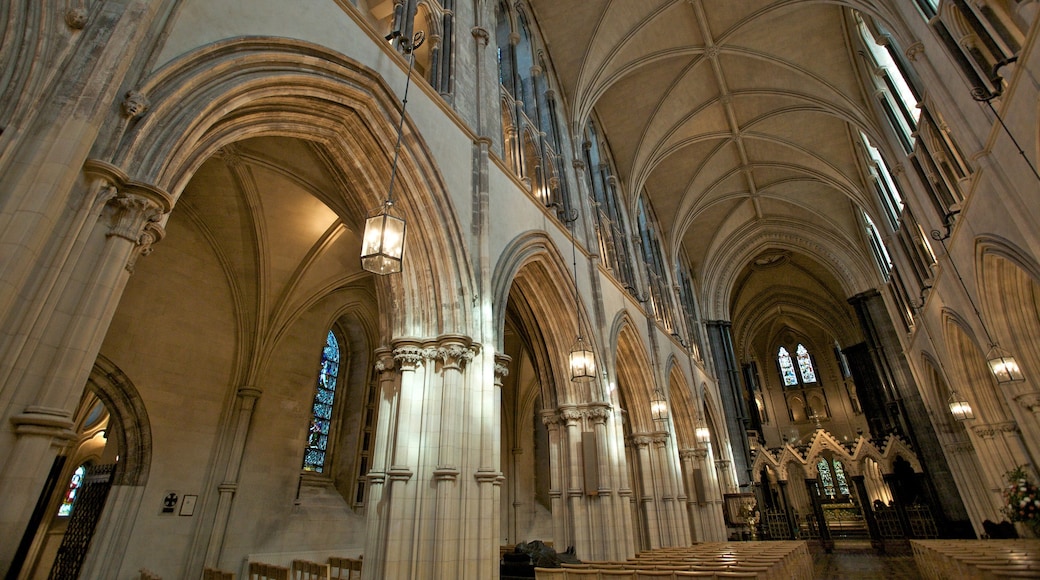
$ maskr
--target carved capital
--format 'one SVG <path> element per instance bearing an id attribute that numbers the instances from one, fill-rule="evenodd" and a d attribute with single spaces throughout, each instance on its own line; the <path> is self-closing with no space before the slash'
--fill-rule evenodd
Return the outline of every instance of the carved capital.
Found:
<path id="1" fill-rule="evenodd" d="M 481 468 L 474 473 L 474 477 L 479 484 L 485 484 L 489 483 L 494 484 L 500 484 L 504 478 L 503 474 L 499 471 L 486 468 Z"/>
<path id="2" fill-rule="evenodd" d="M 554 410 L 542 410 L 540 414 L 543 424 L 551 429 L 558 428 L 561 420 L 560 415 Z"/>
<path id="3" fill-rule="evenodd" d="M 1017 424 L 1013 422 L 999 422 L 1001 423 L 973 425 L 972 430 L 978 437 L 985 439 L 994 437 L 999 434 L 1017 432 L 1018 430 Z"/>
<path id="4" fill-rule="evenodd" d="M 477 347 L 467 337 L 457 336 L 449 336 L 441 339 L 438 346 L 434 351 L 434 356 L 441 361 L 445 368 L 454 369 L 461 369 L 476 356 Z"/>
<path id="5" fill-rule="evenodd" d="M 489 44 L 490 36 L 488 30 L 482 27 L 476 26 L 471 29 L 471 34 L 482 46 L 486 46 Z"/>
<path id="6" fill-rule="evenodd" d="M 119 237 L 137 244 L 141 238 L 144 229 L 147 223 L 158 221 L 162 215 L 162 210 L 152 199 L 132 194 L 119 193 L 109 200 L 107 205 L 112 211 L 110 228 L 107 234 L 110 237 Z"/>
<path id="7" fill-rule="evenodd" d="M 509 364 L 511 361 L 511 357 L 504 354 L 496 354 L 495 357 L 494 369 L 495 383 L 500 386 L 504 377 L 508 376 L 509 372 Z"/>
<path id="8" fill-rule="evenodd" d="M 595 424 L 604 424 L 610 416 L 611 410 L 610 405 L 600 404 L 595 404 L 589 406 L 585 411 L 585 415 Z"/>
<path id="9" fill-rule="evenodd" d="M 414 370 L 423 364 L 427 358 L 428 350 L 417 344 L 408 344 L 410 345 L 399 346 L 393 350 L 393 359 L 401 366 L 402 370 Z"/>
<path id="10" fill-rule="evenodd" d="M 650 444 L 653 443 L 653 437 L 647 434 L 637 434 L 629 437 L 629 441 L 633 446 L 641 449 L 649 447 Z"/>
<path id="11" fill-rule="evenodd" d="M 578 422 L 583 418 L 583 414 L 581 410 L 573 407 L 568 407 L 561 409 L 560 416 L 569 426 Z"/>
<path id="12" fill-rule="evenodd" d="M 905 54 L 908 60 L 912 62 L 916 62 L 917 58 L 920 54 L 924 53 L 925 48 L 922 42 L 918 41 L 912 44 L 905 49 Z"/>
<path id="13" fill-rule="evenodd" d="M 585 171 L 586 165 L 584 161 L 579 159 L 574 159 L 572 162 L 572 166 L 576 171 L 581 172 Z"/>
<path id="14" fill-rule="evenodd" d="M 375 370 L 380 373 L 389 372 L 395 370 L 396 366 L 394 356 L 392 351 L 384 348 L 385 349 L 377 349 L 375 352 L 376 361 L 374 365 Z"/>

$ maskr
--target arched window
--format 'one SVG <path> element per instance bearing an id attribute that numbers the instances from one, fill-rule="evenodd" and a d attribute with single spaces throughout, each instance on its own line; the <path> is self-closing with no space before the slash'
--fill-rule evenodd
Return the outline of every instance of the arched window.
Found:
<path id="1" fill-rule="evenodd" d="M 326 343 L 323 350 L 317 387 L 312 407 L 312 418 L 310 424 L 307 444 L 304 455 L 303 470 L 320 473 L 324 470 L 333 410 L 340 360 L 340 349 L 338 341 L 331 329 L 327 335 Z"/>
<path id="2" fill-rule="evenodd" d="M 58 516 L 63 517 L 67 517 L 71 515 L 79 490 L 82 486 L 83 478 L 85 474 L 85 466 L 81 465 L 76 470 L 71 477 L 70 482 L 58 511 Z"/>
<path id="3" fill-rule="evenodd" d="M 799 369 L 803 383 L 816 383 L 816 375 L 811 358 L 806 348 L 802 344 L 798 344 L 796 351 Z"/>
<path id="4" fill-rule="evenodd" d="M 780 346 L 777 359 L 783 381 L 785 386 L 797 386 L 799 382 L 793 365 L 791 356 L 785 347 Z"/>
<path id="5" fill-rule="evenodd" d="M 820 480 L 823 486 L 824 495 L 833 500 L 837 497 L 842 497 L 847 498 L 850 494 L 850 489 L 848 485 L 843 465 L 839 459 L 829 460 L 825 458 L 820 458 L 817 464 Z"/>
<path id="6" fill-rule="evenodd" d="M 892 267 L 892 263 L 890 255 L 873 220 L 866 213 L 862 213 L 870 247 L 876 263 L 886 282 L 888 281 Z"/>

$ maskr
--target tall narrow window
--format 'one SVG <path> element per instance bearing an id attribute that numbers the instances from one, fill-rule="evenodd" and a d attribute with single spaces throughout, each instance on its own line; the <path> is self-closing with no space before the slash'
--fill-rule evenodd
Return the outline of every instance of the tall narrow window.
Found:
<path id="1" fill-rule="evenodd" d="M 81 465 L 76 470 L 71 477 L 69 485 L 58 511 L 58 516 L 62 517 L 66 517 L 71 515 L 79 490 L 82 485 L 83 478 L 85 474 L 85 466 Z"/>
<path id="2" fill-rule="evenodd" d="M 821 458 L 817 463 L 820 479 L 824 489 L 824 494 L 829 498 L 833 499 L 836 496 L 834 483 L 829 463 L 825 458 Z"/>
<path id="3" fill-rule="evenodd" d="M 838 490 L 843 495 L 848 496 L 850 492 L 843 466 L 840 460 L 835 459 L 833 462 L 834 472 Z"/>
<path id="4" fill-rule="evenodd" d="M 320 371 L 317 383 L 317 387 L 312 408 L 312 415 L 307 444 L 304 455 L 303 470 L 320 473 L 324 471 L 334 400 L 340 361 L 340 349 L 338 341 L 332 331 L 329 330 L 322 355 Z"/>
<path id="5" fill-rule="evenodd" d="M 887 282 L 892 268 L 892 262 L 890 256 L 886 247 L 875 224 L 867 214 L 863 213 L 869 244 L 878 267 Z"/>
<path id="6" fill-rule="evenodd" d="M 798 382 L 791 356 L 790 355 L 786 348 L 781 346 L 778 355 L 778 363 L 785 386 L 797 386 Z"/>
<path id="7" fill-rule="evenodd" d="M 816 383 L 816 376 L 810 355 L 807 350 L 802 344 L 798 344 L 796 351 L 799 369 L 803 383 Z"/>

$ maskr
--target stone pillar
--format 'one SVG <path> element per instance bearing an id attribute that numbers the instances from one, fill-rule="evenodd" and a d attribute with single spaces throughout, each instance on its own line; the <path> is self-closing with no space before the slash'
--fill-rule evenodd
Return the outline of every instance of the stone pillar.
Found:
<path id="1" fill-rule="evenodd" d="M 861 475 L 852 475 L 851 477 L 863 515 L 867 525 L 872 545 L 878 553 L 885 553 L 885 548 L 878 523 L 874 513 L 872 504 L 865 483 L 865 476 Z"/>
<path id="2" fill-rule="evenodd" d="M 795 514 L 791 502 L 788 488 L 789 480 L 778 480 L 778 484 L 789 531 L 789 538 L 793 539 L 797 538 L 798 531 Z"/>
<path id="3" fill-rule="evenodd" d="M 542 420 L 548 431 L 550 464 L 550 487 L 549 492 L 552 516 L 554 541 L 561 542 L 566 545 L 572 545 L 568 522 L 569 518 L 566 504 L 563 500 L 563 491 L 564 487 L 562 462 L 564 457 L 560 426 L 561 416 L 553 410 L 543 410 L 542 415 Z"/>
<path id="4" fill-rule="evenodd" d="M 458 577 L 460 551 L 458 530 L 461 518 L 458 496 L 458 480 L 460 472 L 460 448 L 465 430 L 461 424 L 463 405 L 463 371 L 467 363 L 473 359 L 474 353 L 468 338 L 461 336 L 441 336 L 435 357 L 440 361 L 441 373 L 440 410 L 434 415 L 440 418 L 437 434 L 437 460 L 433 475 L 433 484 L 436 498 L 434 508 L 436 543 L 435 565 L 438 577 Z"/>
<path id="5" fill-rule="evenodd" d="M 138 257 L 150 253 L 152 245 L 162 239 L 164 231 L 158 221 L 170 208 L 170 200 L 164 193 L 142 187 L 115 187 L 122 184 L 106 178 L 96 178 L 95 224 L 76 241 L 83 244 L 76 260 L 67 262 L 65 285 L 49 297 L 32 336 L 33 343 L 25 346 L 6 385 L 0 387 L 5 397 L 12 397 L 11 410 L 23 409 L 9 418 L 14 438 L 0 469 L 0 494 L 7 499 L 0 507 L 0 536 L 9 540 L 0 543 L 0 569 L 7 569 L 22 536 L 36 530 L 26 530 L 34 506 L 58 452 L 75 437 L 72 413 L 78 403 L 117 305 Z"/>
<path id="6" fill-rule="evenodd" d="M 655 486 L 655 480 L 653 474 L 650 446 L 653 442 L 653 437 L 646 435 L 634 435 L 630 439 L 637 455 L 637 469 L 640 480 L 641 495 L 638 499 L 641 511 L 644 520 L 643 524 L 647 542 L 647 549 L 654 549 L 662 547 L 661 528 L 656 507 Z"/>
<path id="7" fill-rule="evenodd" d="M 483 556 L 478 563 L 477 577 L 494 577 L 498 572 L 498 551 L 501 544 L 500 532 L 501 528 L 501 492 L 504 479 L 501 469 L 501 429 L 502 385 L 503 379 L 509 372 L 510 357 L 503 354 L 496 354 L 490 362 L 492 368 L 493 380 L 491 392 L 481 388 L 483 406 L 482 411 L 481 464 L 474 476 L 479 490 L 479 525 L 477 529 L 478 552 Z M 484 384 L 483 374 L 478 379 L 480 385 Z"/>
<path id="8" fill-rule="evenodd" d="M 659 504 L 659 511 L 662 522 L 662 545 L 667 546 L 677 546 L 681 545 L 678 523 L 675 519 L 675 511 L 676 499 L 678 494 L 674 484 L 672 464 L 668 451 L 668 435 L 665 431 L 653 434 L 653 443 L 656 462 L 658 467 L 656 475 L 661 493 L 661 500 Z"/>
<path id="9" fill-rule="evenodd" d="M 693 541 L 704 541 L 705 536 L 700 516 L 698 504 L 703 505 L 703 484 L 697 481 L 700 477 L 700 471 L 694 467 L 695 459 L 698 449 L 681 449 L 679 453 L 681 464 L 686 498 L 685 502 L 687 515 Z"/>
<path id="10" fill-rule="evenodd" d="M 619 526 L 616 518 L 610 469 L 611 462 L 608 445 L 606 422 L 610 415 L 610 406 L 605 403 L 594 403 L 589 405 L 586 413 L 592 424 L 594 436 L 596 441 L 598 477 L 597 495 L 594 502 L 597 507 L 596 527 L 602 535 L 599 545 L 594 546 L 593 558 L 600 560 L 616 560 L 621 558 L 619 547 L 622 543 Z"/>
<path id="11" fill-rule="evenodd" d="M 806 478 L 805 483 L 806 489 L 810 499 L 814 517 L 816 519 L 820 537 L 821 547 L 828 553 L 832 552 L 834 547 L 834 543 L 831 537 L 828 527 L 826 523 L 825 516 L 820 497 L 819 483 L 816 478 Z"/>
<path id="12" fill-rule="evenodd" d="M 900 483 L 895 474 L 884 474 L 883 476 L 892 494 L 897 515 L 904 536 L 908 539 L 914 539 L 914 535 L 912 529 L 906 509 L 906 502 L 910 500 L 903 494 Z"/>
<path id="13" fill-rule="evenodd" d="M 590 551 L 591 544 L 586 509 L 584 502 L 584 489 L 582 477 L 583 469 L 582 461 L 581 434 L 582 412 L 577 408 L 568 406 L 561 408 L 560 415 L 565 425 L 567 457 L 566 467 L 567 471 L 567 485 L 566 494 L 570 515 L 569 522 L 572 533 L 572 542 L 577 551 L 579 558 Z"/>
<path id="14" fill-rule="evenodd" d="M 737 474 L 737 485 L 742 486 L 749 484 L 751 480 L 749 471 L 751 463 L 750 448 L 747 438 L 747 430 L 749 423 L 747 406 L 742 395 L 741 380 L 733 347 L 730 321 L 707 321 L 709 345 L 719 383 L 719 389 L 727 431 L 731 453 Z"/>
<path id="15" fill-rule="evenodd" d="M 370 506 L 369 513 L 386 519 L 386 545 L 393 548 L 383 552 L 381 562 L 367 557 L 362 574 L 363 580 L 375 580 L 381 578 L 414 577 L 420 574 L 411 568 L 417 548 L 413 540 L 417 536 L 419 492 L 415 478 L 422 452 L 420 445 L 423 420 L 423 404 L 427 396 L 427 374 L 424 365 L 428 354 L 419 341 L 399 340 L 394 343 L 393 357 L 400 369 L 400 380 L 398 394 L 398 421 L 390 454 L 390 464 L 386 472 L 388 483 L 384 489 L 382 506 Z"/>
<path id="16" fill-rule="evenodd" d="M 377 417 L 378 421 L 372 453 L 372 465 L 367 475 L 369 505 L 376 506 L 382 505 L 387 481 L 387 473 L 392 462 L 392 451 L 396 444 L 394 435 L 397 429 L 398 375 L 392 351 L 386 347 L 374 350 L 379 405 Z M 377 566 L 384 561 L 389 521 L 385 518 L 377 516 L 378 511 L 374 509 L 368 511 L 365 545 L 365 551 L 371 566 Z"/>

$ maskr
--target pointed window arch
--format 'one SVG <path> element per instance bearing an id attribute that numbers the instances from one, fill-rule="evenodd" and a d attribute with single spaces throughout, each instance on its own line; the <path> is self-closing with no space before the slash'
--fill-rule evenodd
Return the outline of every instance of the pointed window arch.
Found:
<path id="1" fill-rule="evenodd" d="M 67 517 L 71 515 L 78 494 L 83 482 L 83 478 L 85 474 L 85 465 L 80 465 L 71 476 L 69 484 L 64 497 L 58 511 L 58 517 Z"/>
<path id="2" fill-rule="evenodd" d="M 803 383 L 817 383 L 815 370 L 809 353 L 802 343 L 798 343 L 796 351 L 798 364 L 801 377 Z"/>
<path id="3" fill-rule="evenodd" d="M 327 335 L 326 341 L 322 354 L 316 392 L 312 407 L 312 416 L 309 429 L 307 444 L 304 454 L 303 470 L 319 473 L 324 471 L 328 446 L 336 388 L 338 378 L 341 353 L 339 343 L 334 333 L 330 330 Z"/>
<path id="4" fill-rule="evenodd" d="M 791 357 L 788 351 L 785 347 L 781 346 L 778 352 L 777 361 L 780 369 L 780 373 L 785 386 L 798 386 L 798 380 Z"/>

